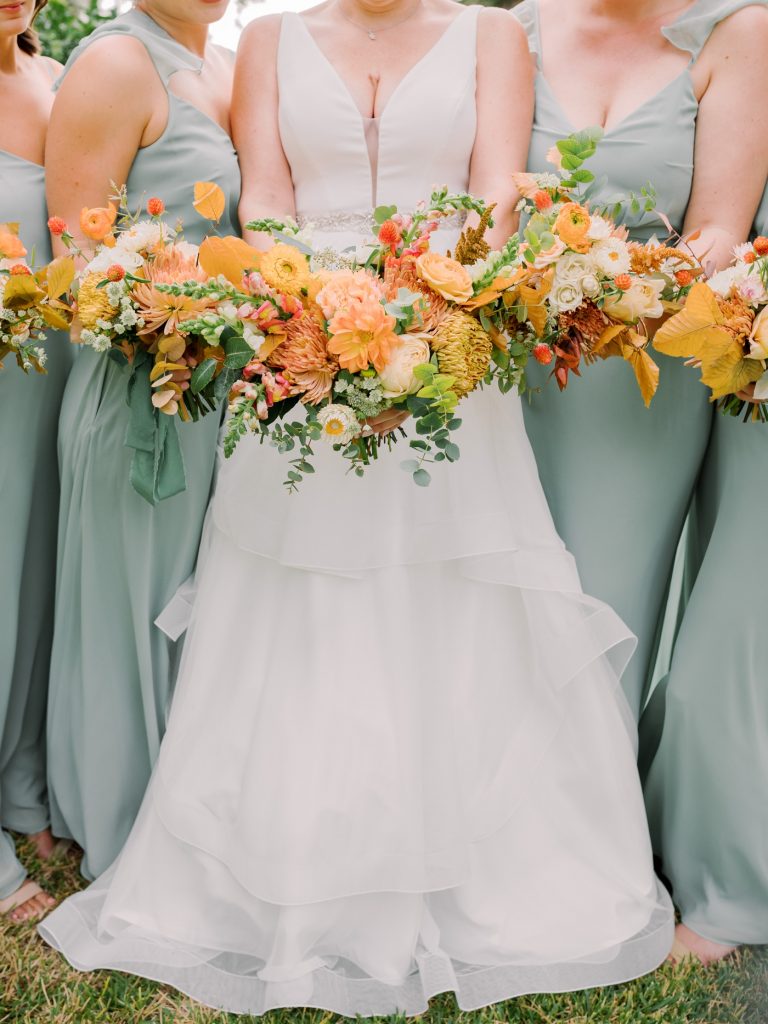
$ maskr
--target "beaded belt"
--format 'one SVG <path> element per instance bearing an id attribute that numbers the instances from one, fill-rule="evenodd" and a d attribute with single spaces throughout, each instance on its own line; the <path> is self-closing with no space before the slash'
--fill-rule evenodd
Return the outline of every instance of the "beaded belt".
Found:
<path id="1" fill-rule="evenodd" d="M 323 232 L 348 232 L 363 235 L 370 235 L 374 233 L 374 222 L 372 212 L 354 212 L 340 211 L 329 214 L 319 214 L 315 216 L 308 214 L 301 214 L 297 216 L 297 222 L 300 228 L 310 227 Z M 466 211 L 460 211 L 449 216 L 438 219 L 439 229 L 461 229 L 466 221 Z"/>

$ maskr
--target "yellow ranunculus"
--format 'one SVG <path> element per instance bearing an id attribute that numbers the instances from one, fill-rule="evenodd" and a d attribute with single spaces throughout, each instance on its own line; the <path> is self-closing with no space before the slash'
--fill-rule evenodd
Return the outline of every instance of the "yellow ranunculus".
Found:
<path id="1" fill-rule="evenodd" d="M 436 292 L 449 301 L 459 304 L 468 301 L 473 295 L 473 284 L 472 279 L 466 268 L 452 258 L 431 251 L 423 254 L 416 261 L 417 272 L 420 278 Z"/>

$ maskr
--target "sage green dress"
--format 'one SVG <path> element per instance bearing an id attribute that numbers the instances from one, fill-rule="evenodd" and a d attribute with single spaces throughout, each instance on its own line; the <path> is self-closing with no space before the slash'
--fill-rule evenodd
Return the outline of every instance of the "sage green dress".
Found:
<path id="1" fill-rule="evenodd" d="M 56 530 L 59 487 L 56 447 L 57 422 L 63 389 L 72 361 L 72 348 L 66 335 L 52 332 L 45 343 L 48 375 L 24 374 L 9 355 L 0 374 L 0 519 L 3 528 L 0 546 L 0 822 L 4 828 L 31 835 L 46 828 L 50 822 L 46 790 L 45 749 L 45 723 L 56 567 Z M 0 222 L 19 222 L 21 239 L 38 265 L 51 259 L 46 210 L 44 169 L 6 151 L 0 151 Z M 10 834 L 0 830 L 0 900 L 14 893 L 27 874 L 15 855 Z"/>
<path id="2" fill-rule="evenodd" d="M 685 924 L 708 939 L 728 945 L 768 943 L 768 651 L 765 610 L 766 562 L 761 524 L 768 506 L 768 424 L 747 423 L 717 414 L 696 497 L 698 550 L 689 550 L 690 576 L 696 576 L 674 649 L 670 673 L 660 689 L 666 696 L 661 738 L 646 781 L 646 797 L 653 841 Z M 768 190 L 756 226 L 758 234 L 768 234 Z"/>
<path id="3" fill-rule="evenodd" d="M 639 638 L 638 650 L 623 679 L 628 700 L 638 716 L 646 698 L 652 661 L 675 556 L 708 441 L 713 415 L 705 390 L 682 361 L 659 356 L 661 383 L 650 410 L 645 408 L 630 368 L 618 359 L 589 368 L 561 394 L 545 369 L 535 368 L 532 380 L 544 390 L 525 405 L 525 419 L 543 485 L 559 532 L 576 559 L 584 589 L 613 607 Z M 691 191 L 698 106 L 690 71 L 715 26 L 735 11 L 755 4 L 755 0 L 699 0 L 679 19 L 661 31 L 669 42 L 691 56 L 689 65 L 658 93 L 640 101 L 636 109 L 607 131 L 588 167 L 604 182 L 604 196 L 639 191 L 649 180 L 657 188 L 659 208 L 678 231 L 682 227 Z M 527 0 L 512 12 L 522 21 L 539 65 L 536 81 L 536 111 L 529 161 L 530 170 L 549 170 L 545 155 L 557 140 L 584 126 L 571 124 L 542 73 L 538 0 Z M 632 237 L 641 241 L 669 234 L 659 216 L 644 214 L 626 219 Z"/>
<path id="4" fill-rule="evenodd" d="M 194 568 L 215 466 L 219 417 L 214 414 L 197 423 L 179 424 L 179 434 L 186 470 L 186 490 L 152 507 L 132 489 L 129 477 L 132 451 L 125 447 L 128 412 L 125 393 L 129 370 L 90 349 L 80 351 L 65 393 L 60 424 L 61 500 L 57 599 L 48 720 L 49 782 L 54 832 L 74 839 L 84 848 L 83 874 L 90 879 L 106 869 L 121 849 L 141 802 L 163 734 L 177 652 L 153 622 Z M 187 241 L 199 243 L 211 226 L 192 209 L 194 181 L 215 181 L 229 198 L 228 210 L 218 228 L 221 234 L 237 232 L 236 208 L 240 190 L 239 164 L 230 139 L 222 128 L 194 106 L 168 92 L 169 118 L 163 137 L 137 154 L 127 182 L 130 207 L 135 210 L 153 195 L 164 199 L 169 223 L 183 219 Z M 165 86 L 177 70 L 201 71 L 201 62 L 142 12 L 135 10 L 96 30 L 71 56 L 67 70 L 93 41 L 108 35 L 128 35 L 143 42 Z"/>

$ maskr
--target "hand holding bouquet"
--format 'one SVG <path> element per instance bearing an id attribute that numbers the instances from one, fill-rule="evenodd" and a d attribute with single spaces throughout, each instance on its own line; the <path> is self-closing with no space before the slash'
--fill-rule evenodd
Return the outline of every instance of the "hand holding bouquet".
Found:
<path id="1" fill-rule="evenodd" d="M 670 319 L 656 334 L 653 346 L 666 354 L 688 359 L 701 370 L 701 381 L 710 389 L 712 398 L 725 413 L 763 422 L 768 421 L 768 238 L 758 237 L 755 241 L 738 247 L 732 265 L 705 281 L 694 285 L 681 311 Z"/>

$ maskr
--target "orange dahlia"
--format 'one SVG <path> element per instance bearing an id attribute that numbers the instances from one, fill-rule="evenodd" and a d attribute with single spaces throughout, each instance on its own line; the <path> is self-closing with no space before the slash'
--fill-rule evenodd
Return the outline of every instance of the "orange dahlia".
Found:
<path id="1" fill-rule="evenodd" d="M 329 330 L 332 336 L 328 344 L 329 351 L 338 357 L 341 367 L 352 372 L 367 370 L 371 362 L 378 372 L 382 372 L 400 341 L 394 330 L 397 321 L 386 312 L 380 301 L 367 300 L 351 304 L 347 309 L 340 309 L 329 322 Z"/>

